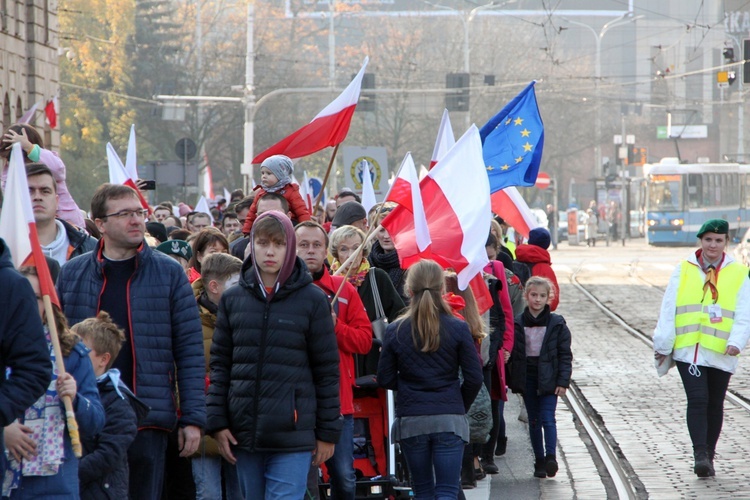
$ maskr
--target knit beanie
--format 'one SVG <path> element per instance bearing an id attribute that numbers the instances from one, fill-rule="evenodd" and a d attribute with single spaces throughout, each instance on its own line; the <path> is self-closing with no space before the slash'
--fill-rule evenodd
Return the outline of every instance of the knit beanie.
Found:
<path id="1" fill-rule="evenodd" d="M 264 167 L 270 170 L 278 180 L 278 182 L 272 186 L 264 187 L 268 192 L 274 192 L 291 183 L 292 181 L 291 177 L 293 173 L 293 163 L 291 159 L 284 155 L 274 155 L 267 158 L 261 163 L 261 167 Z"/>
<path id="2" fill-rule="evenodd" d="M 547 229 L 542 227 L 538 227 L 530 231 L 528 240 L 528 244 L 537 246 L 543 249 L 548 249 L 551 241 L 550 233 Z"/>

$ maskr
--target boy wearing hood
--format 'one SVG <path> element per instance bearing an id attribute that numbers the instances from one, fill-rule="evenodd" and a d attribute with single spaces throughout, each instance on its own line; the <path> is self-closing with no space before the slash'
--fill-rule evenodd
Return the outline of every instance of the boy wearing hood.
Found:
<path id="1" fill-rule="evenodd" d="M 251 257 L 243 265 L 239 286 L 227 290 L 221 297 L 210 354 L 210 384 L 207 398 L 208 430 L 217 442 L 222 456 L 236 466 L 243 498 L 302 498 L 305 492 L 307 473 L 311 463 L 318 465 L 331 458 L 342 427 L 339 394 L 339 355 L 330 306 L 324 292 L 314 285 L 303 262 L 295 255 L 296 239 L 290 219 L 279 211 L 269 211 L 260 215 L 253 225 L 251 235 Z"/>

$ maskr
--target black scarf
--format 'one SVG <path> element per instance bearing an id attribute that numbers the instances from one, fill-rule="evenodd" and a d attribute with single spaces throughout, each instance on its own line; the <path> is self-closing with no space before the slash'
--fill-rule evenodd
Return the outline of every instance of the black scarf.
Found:
<path id="1" fill-rule="evenodd" d="M 397 251 L 385 252 L 380 245 L 379 241 L 375 241 L 370 252 L 369 259 L 372 266 L 380 268 L 387 272 L 394 286 L 400 295 L 403 295 L 403 279 L 405 270 L 401 269 Z"/>
<path id="2" fill-rule="evenodd" d="M 528 307 L 525 308 L 523 314 L 523 323 L 524 327 L 545 326 L 549 325 L 550 313 L 550 309 L 549 305 L 545 305 L 544 310 L 535 318 L 529 311 Z"/>
<path id="3" fill-rule="evenodd" d="M 208 297 L 207 293 L 204 288 L 204 290 L 199 296 L 198 300 L 198 304 L 205 308 L 212 314 L 216 315 L 218 311 L 218 305 L 214 304 Z"/>

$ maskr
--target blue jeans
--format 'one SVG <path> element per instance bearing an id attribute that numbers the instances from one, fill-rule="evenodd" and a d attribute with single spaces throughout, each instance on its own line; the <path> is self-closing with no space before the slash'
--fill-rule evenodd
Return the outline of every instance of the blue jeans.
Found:
<path id="1" fill-rule="evenodd" d="M 129 476 L 129 498 L 136 500 L 157 500 L 161 498 L 163 486 L 168 433 L 164 431 L 151 429 L 139 430 L 135 439 L 128 450 Z"/>
<path id="2" fill-rule="evenodd" d="M 307 476 L 313 456 L 311 452 L 276 453 L 248 452 L 235 448 L 234 453 L 237 460 L 236 465 L 241 493 L 245 499 L 278 499 L 299 500 L 305 496 Z"/>
<path id="3" fill-rule="evenodd" d="M 241 492 L 236 465 L 231 464 L 222 458 L 222 471 L 224 479 L 225 493 L 225 500 L 245 500 Z"/>
<path id="4" fill-rule="evenodd" d="M 343 415 L 343 427 L 339 441 L 335 447 L 333 456 L 326 463 L 330 477 L 331 487 L 331 496 L 332 500 L 354 500 L 356 492 L 356 477 L 353 466 L 354 456 L 353 458 L 354 448 L 353 442 L 354 424 L 353 415 Z"/>
<path id="5" fill-rule="evenodd" d="M 461 464 L 465 443 L 459 436 L 448 432 L 421 435 L 402 439 L 400 444 L 412 477 L 412 485 L 415 499 L 456 499 L 459 493 Z"/>
<path id="6" fill-rule="evenodd" d="M 196 490 L 196 500 L 222 500 L 221 475 L 221 457 L 198 457 L 191 460 L 192 469 Z"/>
<path id="7" fill-rule="evenodd" d="M 525 390 L 523 397 L 528 416 L 528 424 L 531 443 L 536 460 L 545 458 L 545 448 L 547 455 L 556 455 L 557 433 L 555 415 L 558 396 L 554 395 L 537 395 L 538 380 L 536 376 L 528 374 L 527 377 Z"/>

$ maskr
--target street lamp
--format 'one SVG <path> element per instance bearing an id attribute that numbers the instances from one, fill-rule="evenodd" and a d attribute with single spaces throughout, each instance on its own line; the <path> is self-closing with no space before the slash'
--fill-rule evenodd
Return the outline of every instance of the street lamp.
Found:
<path id="1" fill-rule="evenodd" d="M 600 90 L 601 68 L 601 40 L 609 29 L 631 23 L 643 17 L 642 15 L 632 16 L 632 12 L 627 12 L 610 21 L 603 26 L 599 32 L 589 25 L 584 23 L 563 18 L 568 23 L 586 28 L 593 34 L 595 41 L 596 49 L 595 72 L 596 115 L 595 116 L 595 174 L 601 173 L 602 164 L 601 141 L 601 94 Z"/>

